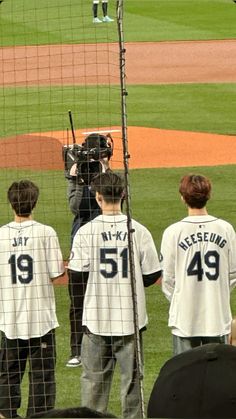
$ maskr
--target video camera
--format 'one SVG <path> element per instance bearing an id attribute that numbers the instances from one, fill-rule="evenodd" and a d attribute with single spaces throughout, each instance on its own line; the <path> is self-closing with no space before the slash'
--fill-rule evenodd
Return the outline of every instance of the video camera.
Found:
<path id="1" fill-rule="evenodd" d="M 77 171 L 81 176 L 84 174 L 88 175 L 90 173 L 99 173 L 100 160 L 105 158 L 110 159 L 113 153 L 113 140 L 109 133 L 105 136 L 98 133 L 93 133 L 89 135 L 81 145 L 77 144 L 63 146 L 62 153 L 63 160 L 65 165 L 65 178 L 71 178 L 70 173 L 71 168 L 75 163 L 77 166 Z"/>
<path id="2" fill-rule="evenodd" d="M 110 159 L 113 153 L 113 140 L 110 134 L 104 135 L 97 133 L 92 133 L 87 136 L 84 141 L 81 145 L 77 144 L 76 141 L 73 120 L 72 116 L 72 112 L 70 110 L 68 111 L 73 141 L 72 145 L 68 145 L 63 146 L 62 153 L 62 157 L 64 162 L 65 168 L 65 177 L 70 180 L 72 177 L 70 173 L 72 167 L 75 163 L 77 166 L 77 175 L 82 179 L 85 184 L 90 184 L 91 176 L 98 173 L 102 170 L 102 165 L 100 161 L 105 158 Z"/>

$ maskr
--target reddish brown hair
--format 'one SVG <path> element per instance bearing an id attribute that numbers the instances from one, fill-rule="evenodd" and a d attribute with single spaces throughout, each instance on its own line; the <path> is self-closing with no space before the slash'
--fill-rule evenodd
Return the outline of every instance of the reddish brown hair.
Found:
<path id="1" fill-rule="evenodd" d="M 192 208 L 197 208 L 199 209 L 204 207 L 210 198 L 211 188 L 211 183 L 209 179 L 205 177 L 200 175 L 191 174 L 183 177 L 180 182 L 179 191 L 188 206 Z"/>

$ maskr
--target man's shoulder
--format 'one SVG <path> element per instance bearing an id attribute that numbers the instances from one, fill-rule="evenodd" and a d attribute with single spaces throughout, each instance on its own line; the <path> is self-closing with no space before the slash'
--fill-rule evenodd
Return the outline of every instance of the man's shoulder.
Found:
<path id="1" fill-rule="evenodd" d="M 224 224 L 224 225 L 229 227 L 232 228 L 233 228 L 233 226 L 230 222 L 226 220 L 221 218 L 217 218 L 217 221 L 220 223 Z"/>
<path id="2" fill-rule="evenodd" d="M 132 228 L 134 232 L 134 233 L 138 234 L 142 234 L 146 235 L 151 236 L 151 233 L 147 226 L 146 226 L 143 224 L 142 224 L 138 221 L 134 219 L 132 219 Z"/>
<path id="3" fill-rule="evenodd" d="M 223 219 L 220 218 L 217 220 L 219 224 L 220 225 L 226 230 L 230 233 L 231 233 L 235 234 L 235 230 L 232 224 L 229 222 Z"/>
<path id="4" fill-rule="evenodd" d="M 148 229 L 145 225 L 134 219 L 132 219 L 131 222 L 132 222 L 132 226 L 137 228 L 141 230 L 148 230 Z"/>
<path id="5" fill-rule="evenodd" d="M 47 235 L 51 235 L 49 234 L 55 235 L 56 233 L 56 232 L 52 226 L 33 220 L 31 225 L 34 230 L 36 229 L 45 233 Z"/>
<path id="6" fill-rule="evenodd" d="M 11 228 L 11 223 L 6 223 L 8 224 L 3 224 L 5 225 L 0 226 L 0 235 L 3 236 L 5 235 L 3 234 L 9 234 L 8 232 Z"/>
<path id="7" fill-rule="evenodd" d="M 18 223 L 14 221 L 8 223 L 0 227 L 0 233 L 1 237 L 6 237 L 4 238 L 12 237 L 19 234 L 20 231 L 22 235 L 23 234 L 26 234 L 33 239 L 40 238 L 44 238 L 57 237 L 57 234 L 53 227 L 33 220 L 30 221 L 24 222 L 22 223 Z"/>
<path id="8" fill-rule="evenodd" d="M 232 225 L 227 221 L 226 220 L 209 215 L 205 215 L 207 216 L 188 216 L 178 221 L 167 226 L 165 230 L 164 229 L 164 234 L 178 234 L 179 231 L 183 231 L 184 230 L 189 231 L 192 227 L 190 226 L 196 225 L 200 225 L 198 224 L 205 225 L 211 227 L 223 229 L 227 231 L 234 231 L 234 229 Z"/>
<path id="9" fill-rule="evenodd" d="M 86 233 L 90 232 L 95 221 L 98 217 L 96 217 L 93 219 L 88 221 L 84 224 L 79 227 L 76 233 L 76 235 L 84 235 Z"/>
<path id="10" fill-rule="evenodd" d="M 176 232 L 180 229 L 182 228 L 183 224 L 183 223 L 185 219 L 181 219 L 183 220 L 176 221 L 176 222 L 171 224 L 165 228 L 164 233 L 167 233 L 176 231 Z"/>
<path id="11" fill-rule="evenodd" d="M 208 215 L 206 218 L 206 224 L 212 224 L 212 225 L 215 229 L 218 225 L 220 229 L 221 228 L 222 228 L 229 231 L 232 230 L 234 231 L 234 228 L 232 224 L 226 220 L 221 218 L 215 217 L 217 216 Z"/>

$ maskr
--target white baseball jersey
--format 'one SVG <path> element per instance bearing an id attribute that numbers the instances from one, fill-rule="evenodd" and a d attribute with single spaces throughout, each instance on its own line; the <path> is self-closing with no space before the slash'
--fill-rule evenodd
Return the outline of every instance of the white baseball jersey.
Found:
<path id="1" fill-rule="evenodd" d="M 89 276 L 85 295 L 83 315 L 83 323 L 92 333 L 107 336 L 115 336 L 130 335 L 134 333 L 133 307 L 130 274 L 127 228 L 127 217 L 123 215 L 110 216 L 106 215 L 100 215 L 79 229 L 74 239 L 71 256 L 69 263 L 69 270 L 89 272 Z M 145 295 L 142 274 L 147 275 L 161 270 L 156 249 L 150 232 L 143 226 L 132 219 L 134 245 L 135 274 L 137 298 L 139 329 L 143 328 L 147 323 Z"/>
<path id="2" fill-rule="evenodd" d="M 207 215 L 205 216 L 189 216 L 167 228 L 163 235 L 161 247 L 161 254 L 163 258 L 163 273 L 162 288 L 165 295 L 170 301 L 169 325 L 172 329 L 172 333 L 182 337 L 205 336 L 221 336 L 229 333 L 232 319 L 230 307 L 230 290 L 236 285 L 236 236 L 233 227 L 226 221 Z"/>
<path id="3" fill-rule="evenodd" d="M 53 288 L 52 279 L 61 275 L 64 271 L 63 261 L 57 236 L 53 228 L 39 223 L 35 221 L 30 220 L 20 223 L 12 222 L 0 228 L 0 330 L 4 332 L 9 339 L 26 339 L 43 336 L 52 329 L 58 326 L 55 307 L 54 289 Z"/>

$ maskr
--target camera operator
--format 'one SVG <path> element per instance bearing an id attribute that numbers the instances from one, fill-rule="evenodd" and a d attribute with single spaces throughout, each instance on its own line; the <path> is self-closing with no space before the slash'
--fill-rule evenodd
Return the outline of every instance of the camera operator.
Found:
<path id="1" fill-rule="evenodd" d="M 109 161 L 113 152 L 113 142 L 111 137 L 94 133 L 89 135 L 81 146 L 76 144 L 70 149 L 67 148 L 65 158 L 66 177 L 68 181 L 68 186 L 67 195 L 70 209 L 75 216 L 73 222 L 71 234 L 71 243 L 73 240 L 74 236 L 79 228 L 100 214 L 101 210 L 96 201 L 95 196 L 90 187 L 92 179 L 99 173 L 106 172 L 109 168 Z M 69 367 L 76 367 L 81 365 L 81 345 L 83 333 L 82 328 L 82 323 L 83 301 L 87 283 L 83 280 L 75 283 L 73 277 L 72 273 L 68 270 L 69 282 L 68 286 L 70 299 L 70 311 L 69 315 L 70 321 L 70 336 L 71 356 L 66 365 Z"/>

